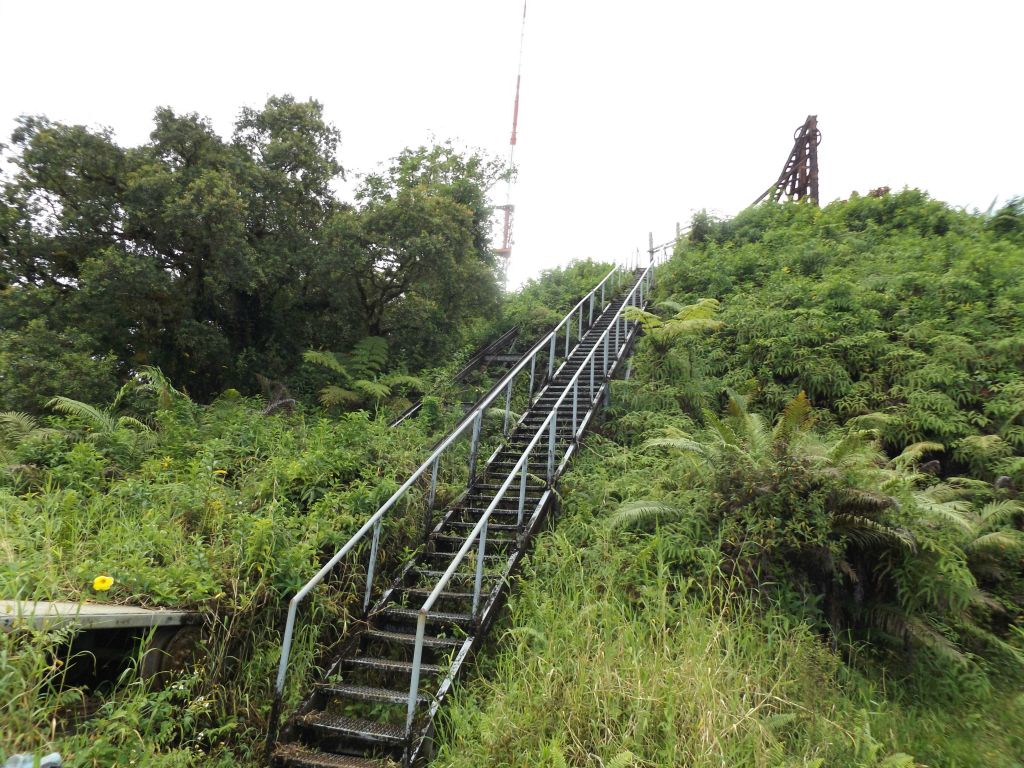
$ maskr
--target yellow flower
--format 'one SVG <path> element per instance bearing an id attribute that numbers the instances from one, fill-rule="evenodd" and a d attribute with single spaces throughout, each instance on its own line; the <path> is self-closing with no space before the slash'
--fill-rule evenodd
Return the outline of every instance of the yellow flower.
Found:
<path id="1" fill-rule="evenodd" d="M 227 470 L 223 469 L 215 469 L 214 471 L 213 469 L 213 474 L 220 476 L 226 476 L 227 472 Z"/>
<path id="2" fill-rule="evenodd" d="M 110 589 L 114 582 L 113 578 L 107 575 L 98 575 L 93 581 L 93 589 L 96 591 L 106 591 Z"/>

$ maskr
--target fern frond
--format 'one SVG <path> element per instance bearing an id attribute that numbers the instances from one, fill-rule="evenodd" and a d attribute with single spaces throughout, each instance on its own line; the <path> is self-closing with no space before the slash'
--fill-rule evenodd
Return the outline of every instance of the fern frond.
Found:
<path id="1" fill-rule="evenodd" d="M 141 432 L 147 432 L 151 431 L 149 426 L 137 418 L 130 416 L 124 416 L 117 418 L 116 425 L 118 428 L 127 429 L 129 428 L 137 430 Z"/>
<path id="2" fill-rule="evenodd" d="M 387 340 L 382 337 L 370 336 L 362 339 L 355 345 L 347 357 L 346 363 L 349 371 L 354 378 L 370 379 L 383 371 L 387 364 L 389 353 Z"/>
<path id="3" fill-rule="evenodd" d="M 911 444 L 905 447 L 901 453 L 890 462 L 891 465 L 900 468 L 905 468 L 920 461 L 923 457 L 925 453 L 941 451 L 945 450 L 945 446 L 941 443 L 928 441 L 922 441 Z"/>
<path id="4" fill-rule="evenodd" d="M 814 421 L 813 410 L 805 391 L 802 391 L 784 407 L 782 416 L 775 428 L 773 437 L 777 440 L 785 441 L 794 433 L 808 430 Z"/>
<path id="5" fill-rule="evenodd" d="M 703 298 L 695 303 L 681 308 L 673 318 L 678 321 L 707 320 L 713 318 L 720 308 L 720 302 L 713 298 Z"/>
<path id="6" fill-rule="evenodd" d="M 854 540 L 864 544 L 895 544 L 913 553 L 917 551 L 917 542 L 911 532 L 900 527 L 890 526 L 876 521 L 862 515 L 847 513 L 840 513 L 833 516 L 833 528 Z"/>
<path id="7" fill-rule="evenodd" d="M 394 391 L 413 391 L 423 393 L 426 389 L 426 385 L 423 380 L 415 376 L 404 374 L 391 374 L 381 378 L 380 381 L 388 386 Z"/>
<path id="8" fill-rule="evenodd" d="M 391 394 L 391 388 L 379 381 L 363 379 L 359 379 L 352 382 L 353 389 L 367 399 L 377 400 L 389 397 Z"/>
<path id="9" fill-rule="evenodd" d="M 1010 524 L 1020 515 L 1024 515 L 1024 503 L 1012 500 L 1003 500 L 987 503 L 978 512 L 981 530 L 992 530 Z"/>
<path id="10" fill-rule="evenodd" d="M 346 367 L 337 357 L 334 353 L 316 350 L 307 350 L 303 355 L 303 359 L 307 362 L 322 366 L 333 372 L 343 377 L 344 381 L 348 382 L 352 378 Z"/>
<path id="11" fill-rule="evenodd" d="M 725 327 L 725 323 L 717 320 L 701 318 L 693 318 L 684 320 L 673 319 L 666 322 L 658 328 L 651 329 L 662 342 L 674 341 L 681 336 L 715 332 Z"/>
<path id="12" fill-rule="evenodd" d="M 159 408 L 164 409 L 170 408 L 174 399 L 190 401 L 189 396 L 183 391 L 176 389 L 169 378 L 156 366 L 144 366 L 139 371 L 139 378 L 142 388 L 150 390 L 156 393 Z"/>
<path id="13" fill-rule="evenodd" d="M 682 310 L 684 306 L 678 302 L 673 300 L 664 300 L 657 303 L 654 308 L 668 312 L 674 315 Z"/>
<path id="14" fill-rule="evenodd" d="M 644 500 L 623 503 L 609 519 L 608 524 L 611 529 L 638 528 L 646 528 L 664 519 L 678 519 L 684 512 L 677 506 L 664 502 Z"/>
<path id="15" fill-rule="evenodd" d="M 857 416 L 847 420 L 846 426 L 856 429 L 870 429 L 881 430 L 885 427 L 893 423 L 894 419 L 891 415 L 878 412 L 873 412 Z"/>
<path id="16" fill-rule="evenodd" d="M 971 505 L 967 502 L 962 500 L 953 500 L 942 502 L 933 501 L 919 493 L 917 499 L 918 507 L 924 512 L 926 516 L 937 522 L 950 524 L 972 535 L 977 525 L 977 519 L 972 513 Z"/>
<path id="17" fill-rule="evenodd" d="M 622 314 L 627 320 L 632 321 L 639 322 L 645 331 L 654 331 L 662 328 L 664 324 L 661 318 L 654 314 L 632 306 L 627 306 Z"/>
<path id="18" fill-rule="evenodd" d="M 319 399 L 322 405 L 329 408 L 336 406 L 357 404 L 361 398 L 357 393 L 339 386 L 332 385 L 322 388 L 319 394 Z"/>
<path id="19" fill-rule="evenodd" d="M 117 427 L 116 420 L 109 414 L 91 405 L 62 396 L 56 396 L 46 403 L 46 407 L 68 416 L 76 418 L 85 423 L 95 432 L 106 433 L 114 431 Z"/>
<path id="20" fill-rule="evenodd" d="M 1019 559 L 1024 552 L 1024 532 L 1012 530 L 996 531 L 981 535 L 964 546 L 965 551 L 972 555 L 993 557 L 1015 556 Z"/>
<path id="21" fill-rule="evenodd" d="M 31 415 L 21 412 L 9 411 L 0 413 L 0 441 L 12 444 L 16 444 L 30 434 L 39 429 L 39 424 Z"/>
<path id="22" fill-rule="evenodd" d="M 706 446 L 695 440 L 687 436 L 680 436 L 676 437 L 671 437 L 653 438 L 646 440 L 643 444 L 643 448 L 667 448 L 687 453 L 698 454 L 696 455 L 707 456 Z"/>
<path id="23" fill-rule="evenodd" d="M 876 511 L 895 508 L 899 509 L 899 503 L 895 497 L 862 488 L 852 487 L 841 488 L 840 495 L 840 501 L 851 506 Z"/>

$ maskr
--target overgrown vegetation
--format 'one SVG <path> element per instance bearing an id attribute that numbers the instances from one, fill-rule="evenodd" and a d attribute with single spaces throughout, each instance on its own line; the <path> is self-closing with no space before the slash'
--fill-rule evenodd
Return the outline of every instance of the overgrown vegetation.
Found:
<path id="1" fill-rule="evenodd" d="M 450 716 L 439 765 L 896 765 L 1017 766 L 1024 751 L 1024 505 L 1020 504 L 1024 287 L 1019 278 L 1024 262 L 1015 203 L 990 218 L 952 210 L 914 190 L 829 205 L 764 205 L 727 222 L 706 221 L 661 271 L 652 312 L 633 315 L 646 327 L 630 381 L 616 384 L 603 435 L 591 439 L 561 490 L 567 520 L 539 543 L 531 576 L 513 602 L 513 618 L 482 678 L 467 688 Z"/>
<path id="2" fill-rule="evenodd" d="M 60 750 L 75 766 L 257 764 L 271 699 L 285 603 L 426 456 L 432 443 L 459 419 L 463 399 L 476 395 L 447 383 L 465 358 L 464 349 L 444 368 L 424 371 L 415 379 L 388 371 L 390 348 L 380 337 L 366 337 L 347 354 L 307 353 L 337 380 L 323 391 L 330 415 L 284 398 L 272 387 L 266 399 L 244 397 L 229 388 L 207 406 L 194 402 L 156 368 L 140 367 L 110 399 L 93 404 L 58 395 L 38 414 L 0 412 L 0 598 L 104 601 L 197 610 L 204 618 L 204 663 L 161 690 L 150 689 L 133 668 L 97 689 L 85 689 L 66 670 L 92 667 L 89 656 L 67 659 L 68 632 L 0 632 L 0 752 Z M 323 660 L 351 617 L 361 611 L 361 566 L 345 573 L 305 607 L 293 659 L 292 700 L 311 665 Z M 538 306 L 537 291 L 552 307 L 567 310 L 609 267 L 588 262 L 549 273 L 509 299 L 509 312 L 475 331 L 487 339 Z M 417 491 L 383 531 L 380 567 L 387 573 L 418 543 L 424 525 Z M 386 422 L 408 402 L 400 395 L 427 392 L 422 412 L 393 430 Z M 438 503 L 452 496 L 466 478 L 443 470 Z M 76 711 L 99 707 L 94 716 L 68 731 Z M 95 577 L 113 577 L 109 591 L 94 590 Z"/>

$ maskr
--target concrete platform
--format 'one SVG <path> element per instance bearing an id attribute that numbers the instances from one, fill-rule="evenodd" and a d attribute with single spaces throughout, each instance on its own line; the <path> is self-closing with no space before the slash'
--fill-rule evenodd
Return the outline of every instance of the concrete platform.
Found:
<path id="1" fill-rule="evenodd" d="M 84 630 L 144 628 L 194 624 L 200 621 L 199 614 L 187 611 L 94 603 L 84 603 L 61 601 L 28 601 L 0 600 L 0 630 L 10 630 L 18 627 L 49 628 L 72 625 Z"/>

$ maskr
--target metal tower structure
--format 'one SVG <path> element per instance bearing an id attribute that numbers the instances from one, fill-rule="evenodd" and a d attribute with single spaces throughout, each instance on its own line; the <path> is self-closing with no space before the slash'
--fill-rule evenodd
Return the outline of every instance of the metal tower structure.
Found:
<path id="1" fill-rule="evenodd" d="M 503 211 L 504 216 L 501 245 L 496 251 L 501 271 L 503 286 L 507 285 L 508 264 L 510 260 L 513 242 L 514 206 L 512 202 L 512 174 L 514 167 L 514 156 L 517 139 L 518 119 L 523 51 L 523 46 L 525 34 L 526 4 L 524 0 L 521 25 L 520 44 L 515 93 L 511 136 L 508 158 L 508 169 L 509 175 L 507 180 L 505 204 L 496 206 L 496 210 Z"/>
<path id="2" fill-rule="evenodd" d="M 821 134 L 817 127 L 817 115 L 809 115 L 804 124 L 796 129 L 794 136 L 794 146 L 778 179 L 773 186 L 768 188 L 758 199 L 754 201 L 754 205 L 771 196 L 774 202 L 779 202 L 784 194 L 790 199 L 799 199 L 809 198 L 816 203 L 818 202 L 818 167 L 817 148 L 821 141 Z"/>

